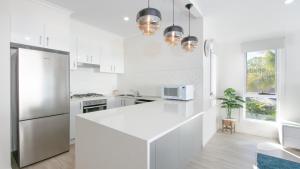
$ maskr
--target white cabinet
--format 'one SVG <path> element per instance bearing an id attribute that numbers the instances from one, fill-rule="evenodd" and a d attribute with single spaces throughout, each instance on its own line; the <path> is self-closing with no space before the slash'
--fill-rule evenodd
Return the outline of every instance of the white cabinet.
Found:
<path id="1" fill-rule="evenodd" d="M 82 111 L 81 101 L 71 101 L 70 104 L 70 141 L 74 143 L 76 134 L 76 122 L 75 124 L 76 120 L 76 115 L 80 114 L 84 111 Z"/>
<path id="2" fill-rule="evenodd" d="M 78 62 L 83 63 L 89 64 L 100 65 L 101 48 L 100 48 L 101 46 L 99 42 L 95 40 L 90 40 L 86 38 L 82 37 L 78 37 L 77 46 L 77 54 Z"/>
<path id="3" fill-rule="evenodd" d="M 44 12 L 43 11 L 40 5 L 27 0 L 21 1 L 14 0 L 12 1 L 11 10 L 11 41 L 17 43 L 25 44 L 34 46 L 43 47 L 44 35 L 44 30 L 43 19 L 41 15 L 37 15 L 37 13 L 42 12 Z"/>
<path id="4" fill-rule="evenodd" d="M 54 7 L 50 7 L 50 5 L 35 1 L 25 0 L 20 1 L 18 0 L 13 0 L 11 7 L 11 42 L 34 46 L 47 48 L 52 49 L 65 51 L 69 51 L 69 45 L 70 13 L 61 9 Z"/>
<path id="5" fill-rule="evenodd" d="M 107 101 L 107 108 L 110 109 L 115 108 L 122 107 L 121 102 L 121 98 L 117 97 L 110 97 L 112 98 L 108 98 Z"/>
<path id="6" fill-rule="evenodd" d="M 70 48 L 69 43 L 69 26 L 68 24 L 64 25 L 58 25 L 50 24 L 46 24 L 45 29 L 45 37 L 44 47 L 47 48 L 52 49 L 65 51 L 69 51 Z"/>
<path id="7" fill-rule="evenodd" d="M 127 106 L 134 105 L 136 100 L 135 98 L 122 98 L 121 101 L 121 105 L 123 106 Z"/>
<path id="8" fill-rule="evenodd" d="M 103 52 L 100 58 L 100 72 L 113 73 L 124 73 L 124 61 L 123 44 L 123 40 L 119 39 L 114 39 L 116 40 L 107 41 L 107 43 L 103 44 L 102 47 Z"/>
<path id="9" fill-rule="evenodd" d="M 69 60 L 70 64 L 70 69 L 72 70 L 76 70 L 77 68 L 77 38 L 75 37 L 70 37 L 70 61 Z"/>
<path id="10" fill-rule="evenodd" d="M 155 141 L 150 144 L 150 169 L 180 169 L 187 168 L 190 162 L 195 156 L 195 155 L 200 153 L 202 149 L 202 132 L 203 126 L 202 128 L 203 121 L 202 117 L 199 116 L 194 119 L 174 130 Z"/>
<path id="11" fill-rule="evenodd" d="M 107 103 L 108 105 L 107 104 L 108 109 L 110 109 L 120 107 L 134 105 L 136 100 L 135 98 L 131 98 L 119 97 L 112 97 L 110 98 L 109 98 Z"/>

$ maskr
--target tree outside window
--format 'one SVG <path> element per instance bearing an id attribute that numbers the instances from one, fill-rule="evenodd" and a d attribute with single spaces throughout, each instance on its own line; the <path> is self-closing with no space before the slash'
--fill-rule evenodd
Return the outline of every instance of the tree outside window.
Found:
<path id="1" fill-rule="evenodd" d="M 275 121 L 276 117 L 277 89 L 276 91 L 277 83 L 277 76 L 276 55 L 276 50 L 264 50 L 266 51 L 248 52 L 247 55 L 247 76 L 246 91 L 247 89 L 246 98 L 246 117 L 252 119 L 264 120 L 271 121 Z"/>

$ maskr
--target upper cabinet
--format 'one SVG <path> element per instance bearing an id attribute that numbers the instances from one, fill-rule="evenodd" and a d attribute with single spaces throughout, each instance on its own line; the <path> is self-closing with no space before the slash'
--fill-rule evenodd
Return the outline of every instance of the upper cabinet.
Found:
<path id="1" fill-rule="evenodd" d="M 70 58 L 71 69 L 76 69 L 78 64 L 79 65 L 87 66 L 92 65 L 99 65 L 99 72 L 108 73 L 124 73 L 124 64 L 123 43 L 123 39 L 116 35 L 81 22 L 75 20 L 71 20 L 71 37 L 72 41 L 71 43 Z"/>
<path id="2" fill-rule="evenodd" d="M 77 50 L 78 53 L 77 54 L 78 62 L 83 63 L 96 65 L 100 65 L 101 48 L 99 42 L 83 37 L 78 37 L 77 40 L 78 47 Z"/>
<path id="3" fill-rule="evenodd" d="M 124 59 L 123 44 L 123 40 L 118 39 L 114 39 L 110 41 L 105 42 L 107 43 L 103 45 L 103 53 L 100 58 L 100 72 L 113 73 L 124 73 Z"/>
<path id="4" fill-rule="evenodd" d="M 70 12 L 66 10 L 59 8 L 54 5 L 38 1 L 28 0 L 21 0 L 23 1 L 16 0 L 12 0 L 11 11 L 11 42 L 34 46 L 52 49 L 65 51 L 69 51 L 70 47 L 69 39 L 70 25 Z"/>

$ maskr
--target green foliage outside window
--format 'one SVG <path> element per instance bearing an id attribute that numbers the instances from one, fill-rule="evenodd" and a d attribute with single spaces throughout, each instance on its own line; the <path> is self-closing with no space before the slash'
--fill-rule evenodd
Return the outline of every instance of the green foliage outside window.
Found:
<path id="1" fill-rule="evenodd" d="M 276 95 L 276 54 L 275 50 L 266 50 L 268 51 L 253 52 L 247 53 L 247 93 L 255 93 L 259 95 L 255 97 L 246 97 L 246 117 L 249 118 L 263 120 L 271 121 L 275 121 L 276 117 L 276 97 L 273 96 Z"/>
<path id="2" fill-rule="evenodd" d="M 254 54 L 252 57 L 250 53 L 247 59 L 247 92 L 269 93 L 275 93 L 276 87 L 276 55 L 275 51 L 271 50 L 268 50 L 260 55 Z"/>

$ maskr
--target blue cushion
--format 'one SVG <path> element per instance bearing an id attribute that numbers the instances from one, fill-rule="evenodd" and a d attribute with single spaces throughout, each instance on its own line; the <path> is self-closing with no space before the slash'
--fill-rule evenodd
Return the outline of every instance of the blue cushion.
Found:
<path id="1" fill-rule="evenodd" d="M 278 158 L 266 155 L 259 153 L 257 155 L 257 164 L 259 169 L 300 169 L 300 163 L 298 163 L 291 161 Z"/>

